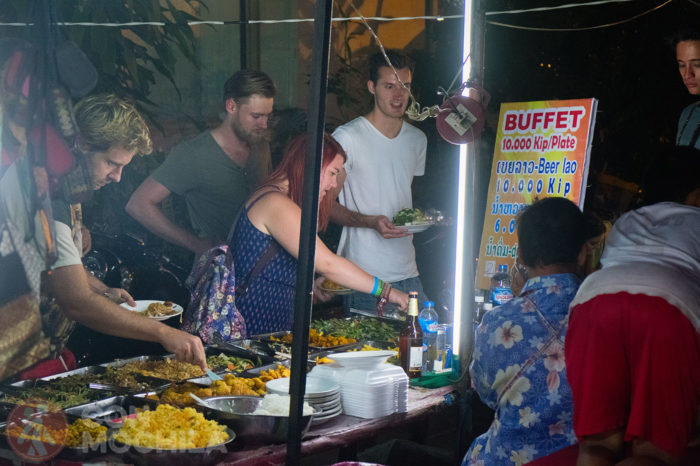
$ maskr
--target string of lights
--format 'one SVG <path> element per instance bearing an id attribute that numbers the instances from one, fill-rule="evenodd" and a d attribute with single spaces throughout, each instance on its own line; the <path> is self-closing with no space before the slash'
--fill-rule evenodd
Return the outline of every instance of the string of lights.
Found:
<path id="1" fill-rule="evenodd" d="M 629 22 L 659 9 L 674 1 L 666 0 L 662 4 L 628 18 L 613 22 L 592 26 L 576 28 L 556 28 L 523 26 L 488 20 L 487 23 L 496 26 L 535 31 L 558 32 L 570 32 L 606 28 Z M 485 12 L 484 16 L 523 14 L 602 5 L 616 3 L 629 3 L 635 0 L 599 0 L 588 2 L 567 4 L 527 9 Z M 442 21 L 454 19 L 463 19 L 464 15 L 428 15 L 424 16 L 382 17 L 375 16 L 371 17 L 356 16 L 331 18 L 333 22 L 361 21 L 366 20 L 385 22 L 422 20 L 427 21 Z M 290 18 L 292 19 L 246 20 L 212 20 L 190 21 L 186 22 L 187 26 L 210 25 L 225 25 L 284 24 L 313 22 L 314 18 Z M 141 21 L 139 22 L 58 22 L 60 26 L 79 27 L 126 27 L 149 26 L 165 26 L 166 22 L 156 22 Z M 32 26 L 34 23 L 18 22 L 0 22 L 0 27 L 21 27 Z M 692 0 L 686 0 L 696 6 L 700 4 Z"/>

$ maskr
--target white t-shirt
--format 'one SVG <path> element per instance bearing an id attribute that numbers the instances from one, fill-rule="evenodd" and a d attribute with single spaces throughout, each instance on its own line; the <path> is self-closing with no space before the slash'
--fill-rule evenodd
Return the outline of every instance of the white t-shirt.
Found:
<path id="1" fill-rule="evenodd" d="M 411 188 L 413 177 L 424 175 L 427 139 L 420 130 L 405 122 L 396 138 L 389 139 L 380 132 L 364 117 L 359 117 L 336 129 L 333 135 L 346 151 L 348 157 L 345 166 L 347 176 L 339 197 L 340 204 L 351 210 L 367 215 L 384 215 L 391 219 L 401 208 L 412 208 Z M 389 282 L 394 282 L 418 276 L 412 236 L 385 240 L 376 230 L 370 228 L 344 227 L 339 241 L 338 254 L 350 260 L 369 273 Z"/>
<path id="2" fill-rule="evenodd" d="M 23 197 L 23 191 L 17 173 L 17 165 L 9 166 L 0 183 L 0 202 L 3 202 L 8 221 L 18 232 L 27 233 L 29 226 L 29 221 L 26 209 L 27 204 Z M 51 266 L 51 270 L 66 266 L 82 264 L 81 259 L 81 253 L 73 239 L 70 226 L 62 222 L 54 220 L 58 260 Z M 34 239 L 31 243 L 36 250 L 45 261 L 47 247 L 42 228 L 39 213 L 34 216 Z"/>

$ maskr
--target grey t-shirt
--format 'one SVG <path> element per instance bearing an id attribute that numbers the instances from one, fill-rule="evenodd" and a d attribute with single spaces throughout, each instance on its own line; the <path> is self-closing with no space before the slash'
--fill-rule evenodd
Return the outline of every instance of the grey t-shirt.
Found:
<path id="1" fill-rule="evenodd" d="M 161 166 L 152 173 L 151 177 L 176 194 L 184 198 L 194 232 L 200 237 L 215 237 L 225 240 L 240 207 L 250 194 L 269 173 L 271 169 L 271 164 L 269 144 L 265 142 L 251 148 L 245 167 L 241 167 L 230 159 L 213 138 L 210 131 L 205 131 L 194 138 L 176 145 Z"/>

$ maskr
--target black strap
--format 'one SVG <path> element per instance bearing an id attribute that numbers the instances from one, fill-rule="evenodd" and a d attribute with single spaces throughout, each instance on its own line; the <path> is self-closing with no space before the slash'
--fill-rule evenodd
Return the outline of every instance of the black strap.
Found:
<path id="1" fill-rule="evenodd" d="M 252 282 L 277 253 L 281 248 L 280 244 L 272 237 L 270 244 L 265 252 L 260 257 L 248 275 L 239 286 L 236 287 L 236 298 L 242 298 L 248 291 L 249 286 Z M 266 195 L 275 191 L 268 191 L 261 194 L 253 200 L 247 208 L 243 204 L 242 209 L 239 213 L 239 217 L 242 212 L 246 212 L 259 200 Z M 229 269 L 232 262 L 232 254 L 230 246 L 227 253 L 226 262 L 229 267 Z M 233 234 L 233 228 L 230 233 L 229 244 Z M 275 186 L 279 192 L 280 188 Z"/>
<path id="2" fill-rule="evenodd" d="M 281 249 L 279 244 L 273 237 L 271 242 L 265 253 L 260 256 L 256 264 L 240 286 L 236 286 L 236 298 L 241 298 L 248 292 L 248 288 L 250 284 L 277 253 Z"/>

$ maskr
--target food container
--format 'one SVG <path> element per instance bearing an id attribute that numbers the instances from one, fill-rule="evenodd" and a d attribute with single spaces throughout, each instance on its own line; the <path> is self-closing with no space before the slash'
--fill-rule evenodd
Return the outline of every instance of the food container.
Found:
<path id="1" fill-rule="evenodd" d="M 122 394 L 128 394 L 148 391 L 161 390 L 169 385 L 171 382 L 164 379 L 148 376 L 137 373 L 132 373 L 133 377 L 138 385 L 138 387 L 130 387 L 123 384 L 103 380 L 103 376 L 107 373 L 107 366 L 90 366 L 66 372 L 42 378 L 39 380 L 48 381 L 54 381 L 58 379 L 63 379 L 74 376 L 85 376 L 86 384 L 89 388 L 114 392 Z M 90 375 L 95 375 L 94 379 L 91 380 Z"/>
<path id="2" fill-rule="evenodd" d="M 170 360 L 174 359 L 174 355 L 170 354 L 169 355 L 159 356 L 141 356 L 120 360 L 116 360 L 112 362 L 100 364 L 100 366 L 109 367 L 122 367 L 130 363 L 139 362 L 149 362 L 154 361 L 154 362 Z M 174 378 L 166 379 L 170 382 L 181 382 L 193 377 L 183 377 L 179 378 L 173 377 Z M 165 376 L 161 377 L 156 377 L 166 381 Z"/>
<path id="3" fill-rule="evenodd" d="M 282 443 L 286 441 L 289 422 L 289 416 L 278 416 L 252 415 L 262 401 L 261 397 L 245 396 L 226 396 L 209 398 L 205 401 L 210 408 L 204 408 L 204 414 L 208 419 L 212 419 L 233 429 L 241 440 L 248 444 L 271 443 Z M 301 416 L 302 437 L 307 431 L 314 415 Z"/>
<path id="4" fill-rule="evenodd" d="M 274 357 L 251 350 L 237 344 L 237 342 L 232 342 L 230 343 L 220 343 L 216 345 L 212 345 L 205 347 L 205 352 L 207 357 L 223 354 L 229 356 L 251 360 L 255 368 L 256 367 L 273 363 L 275 359 Z M 244 372 L 242 371 L 232 371 L 225 368 L 211 368 L 218 374 L 237 372 Z M 238 340 L 242 342 L 247 340 Z"/>
<path id="5" fill-rule="evenodd" d="M 120 453 L 123 459 L 128 463 L 137 465 L 152 466 L 200 466 L 218 463 L 221 458 L 227 453 L 229 447 L 236 438 L 236 433 L 232 430 L 227 428 L 226 431 L 230 438 L 221 444 L 201 448 L 180 450 L 172 449 L 155 449 L 124 444 L 115 440 L 111 439 L 109 443 L 113 443 L 113 451 Z"/>
<path id="6" fill-rule="evenodd" d="M 107 391 L 90 389 L 86 387 L 80 389 L 82 392 L 82 401 L 68 401 L 64 396 L 72 391 L 62 391 L 51 388 L 51 381 L 36 379 L 34 380 L 25 380 L 0 387 L 0 395 L 6 395 L 22 399 L 37 398 L 42 398 L 57 404 L 63 409 L 76 406 L 81 406 L 91 402 L 97 400 L 114 395 Z M 8 403 L 14 405 L 17 403 L 10 400 L 1 400 L 0 402 Z"/>
<path id="7" fill-rule="evenodd" d="M 143 409 L 154 409 L 159 402 L 142 396 L 124 395 L 122 396 L 114 396 L 76 407 L 65 409 L 66 414 L 78 417 L 92 419 L 109 427 L 117 427 L 121 425 L 120 422 L 115 421 Z"/>

